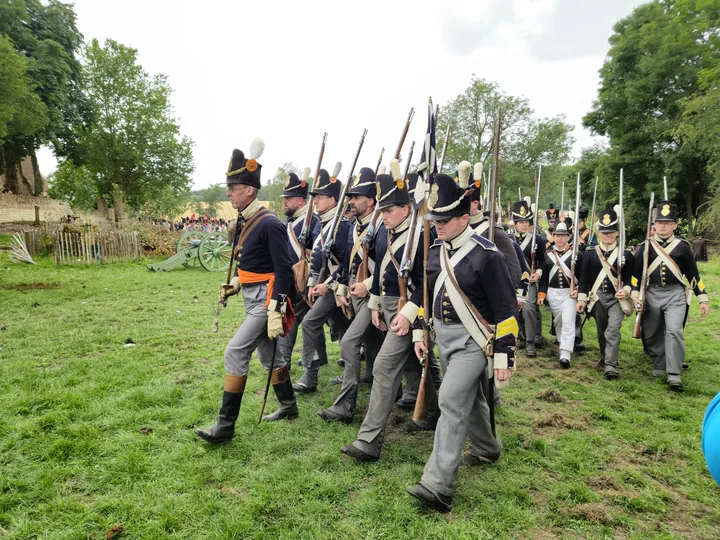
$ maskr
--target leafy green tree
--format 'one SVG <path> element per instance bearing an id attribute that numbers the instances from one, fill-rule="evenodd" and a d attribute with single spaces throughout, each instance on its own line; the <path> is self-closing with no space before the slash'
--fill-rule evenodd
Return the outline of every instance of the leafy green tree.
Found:
<path id="1" fill-rule="evenodd" d="M 448 123 L 451 128 L 449 141 L 443 171 L 453 173 L 461 161 L 484 162 L 487 170 L 492 161 L 494 131 L 497 114 L 501 113 L 500 176 L 499 184 L 502 188 L 501 202 L 505 208 L 508 202 L 517 200 L 518 188 L 523 196 L 529 195 L 534 198 L 534 181 L 539 163 L 544 164 L 542 198 L 551 200 L 549 181 L 553 178 L 558 179 L 558 167 L 568 161 L 573 142 L 572 133 L 573 127 L 566 122 L 564 116 L 540 119 L 533 117 L 533 111 L 527 99 L 506 95 L 496 83 L 473 77 L 468 88 L 440 110 L 437 129 L 438 137 L 438 153 L 442 147 Z"/>
<path id="2" fill-rule="evenodd" d="M 704 160 L 706 173 L 710 179 L 710 197 L 700 209 L 702 213 L 698 221 L 699 229 L 711 229 L 716 236 L 720 230 L 717 224 L 720 222 L 720 143 L 720 75 L 720 65 L 712 69 L 704 70 L 699 73 L 699 81 L 700 91 L 694 96 L 682 101 L 682 119 L 675 132 L 682 142 L 682 146 L 686 153 L 698 155 Z"/>
<path id="3" fill-rule="evenodd" d="M 291 163 L 285 163 L 277 169 L 274 175 L 269 181 L 267 185 L 267 193 L 270 209 L 271 210 L 279 215 L 282 215 L 282 196 L 281 198 L 285 183 L 290 173 L 294 173 L 300 176 L 300 170 Z"/>
<path id="4" fill-rule="evenodd" d="M 96 208 L 99 195 L 97 188 L 97 183 L 92 172 L 83 166 L 75 166 L 71 161 L 67 160 L 59 165 L 58 169 L 48 177 L 49 188 L 48 192 L 51 197 L 55 199 L 67 201 L 72 208 L 87 209 L 92 209 Z"/>
<path id="5" fill-rule="evenodd" d="M 78 141 L 88 167 L 97 180 L 99 195 L 112 200 L 116 221 L 123 222 L 126 204 L 133 210 L 137 211 L 162 200 L 162 207 L 176 206 L 181 199 L 187 200 L 191 174 L 194 170 L 191 139 L 182 136 L 169 99 L 171 90 L 164 75 L 150 76 L 137 62 L 137 51 L 109 39 L 102 47 L 97 40 L 92 40 L 86 48 L 86 63 L 84 68 L 86 98 L 93 106 L 93 123 L 78 131 Z"/>
<path id="6" fill-rule="evenodd" d="M 42 181 L 36 157 L 36 148 L 49 142 L 58 156 L 76 159 L 78 155 L 75 143 L 74 128 L 87 120 L 89 112 L 80 90 L 81 82 L 80 63 L 76 56 L 82 45 L 83 39 L 76 26 L 76 16 L 71 5 L 55 0 L 44 2 L 37 0 L 1 0 L 0 5 L 0 34 L 10 39 L 16 51 L 26 59 L 27 73 L 34 98 L 27 91 L 21 107 L 15 110 L 15 121 L 11 123 L 2 143 L 3 160 L 7 182 L 17 187 L 21 160 L 26 156 L 30 156 L 33 167 L 33 179 L 21 178 L 35 194 L 39 194 L 42 189 Z"/>
<path id="7" fill-rule="evenodd" d="M 636 8 L 631 15 L 616 24 L 605 63 L 600 71 L 601 85 L 592 111 L 585 116 L 584 124 L 595 132 L 610 137 L 610 153 L 616 170 L 624 166 L 626 184 L 635 188 L 638 199 L 646 198 L 651 190 L 662 194 L 662 177 L 667 174 L 671 198 L 675 198 L 687 217 L 689 234 L 693 235 L 693 220 L 698 206 L 706 197 L 710 180 L 706 170 L 703 155 L 698 153 L 697 147 L 684 146 L 675 128 L 681 122 L 684 100 L 698 92 L 700 70 L 712 68 L 720 63 L 720 10 L 716 1 L 700 0 L 656 0 Z"/>
<path id="8" fill-rule="evenodd" d="M 223 185 L 217 185 L 199 191 L 193 194 L 191 201 L 191 208 L 197 213 L 202 215 L 207 214 L 211 217 L 217 217 L 222 202 L 227 200 L 226 193 L 226 187 Z"/>

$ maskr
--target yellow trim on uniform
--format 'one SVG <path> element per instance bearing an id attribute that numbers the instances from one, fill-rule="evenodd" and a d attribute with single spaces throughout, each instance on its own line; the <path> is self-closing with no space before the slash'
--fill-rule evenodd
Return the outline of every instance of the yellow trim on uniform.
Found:
<path id="1" fill-rule="evenodd" d="M 498 339 L 510 334 L 517 337 L 519 329 L 516 317 L 511 317 L 499 323 L 496 327 L 495 338 Z"/>
<path id="2" fill-rule="evenodd" d="M 698 286 L 701 291 L 705 290 L 705 286 L 703 281 L 702 279 L 698 282 Z"/>
<path id="3" fill-rule="evenodd" d="M 638 281 L 636 277 L 634 275 L 631 279 L 631 283 L 633 287 L 636 287 L 638 285 Z"/>

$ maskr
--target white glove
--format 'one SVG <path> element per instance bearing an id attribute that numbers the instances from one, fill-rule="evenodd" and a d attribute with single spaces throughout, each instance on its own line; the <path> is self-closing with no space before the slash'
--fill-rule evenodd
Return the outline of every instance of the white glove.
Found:
<path id="1" fill-rule="evenodd" d="M 282 313 L 272 310 L 268 310 L 268 317 L 267 332 L 269 340 L 273 340 L 281 336 L 283 332 L 283 328 Z"/>

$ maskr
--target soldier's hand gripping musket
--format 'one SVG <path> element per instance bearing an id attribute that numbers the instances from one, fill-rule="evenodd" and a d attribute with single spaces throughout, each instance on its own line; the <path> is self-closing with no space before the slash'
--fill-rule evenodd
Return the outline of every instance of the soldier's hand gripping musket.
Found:
<path id="1" fill-rule="evenodd" d="M 238 293 L 240 288 L 239 278 L 233 277 L 234 262 L 237 256 L 237 241 L 239 234 L 239 228 L 236 221 L 236 224 L 233 235 L 232 249 L 231 251 L 232 255 L 228 269 L 226 283 L 222 285 L 219 291 L 219 297 L 214 320 L 212 325 L 211 332 L 218 333 L 219 319 L 222 308 L 227 306 L 227 298 Z"/>

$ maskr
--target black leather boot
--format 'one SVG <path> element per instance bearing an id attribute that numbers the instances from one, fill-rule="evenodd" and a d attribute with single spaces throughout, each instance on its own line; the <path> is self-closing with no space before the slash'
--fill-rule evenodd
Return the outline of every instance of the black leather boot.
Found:
<path id="1" fill-rule="evenodd" d="M 238 417 L 242 399 L 243 393 L 237 393 L 224 391 L 223 396 L 223 401 L 220 410 L 217 423 L 211 427 L 204 429 L 195 429 L 196 435 L 209 442 L 214 443 L 224 443 L 229 442 L 233 439 L 235 423 Z"/>
<path id="2" fill-rule="evenodd" d="M 275 421 L 283 419 L 293 419 L 298 417 L 299 413 L 293 387 L 289 377 L 287 366 L 272 371 L 271 380 L 273 389 L 280 404 L 281 408 L 273 413 L 267 415 L 262 418 L 263 421 Z"/>

